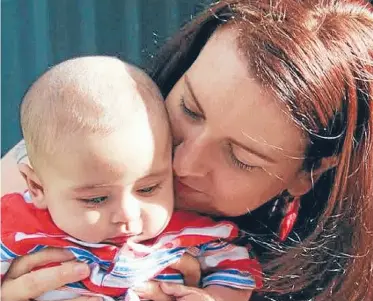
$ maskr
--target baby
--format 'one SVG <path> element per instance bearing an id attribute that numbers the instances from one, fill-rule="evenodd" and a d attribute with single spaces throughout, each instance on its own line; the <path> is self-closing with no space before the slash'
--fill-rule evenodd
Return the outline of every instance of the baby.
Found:
<path id="1" fill-rule="evenodd" d="M 33 84 L 25 95 L 21 107 L 21 123 L 30 163 L 21 165 L 20 170 L 28 186 L 28 191 L 23 194 L 9 194 L 2 198 L 2 224 L 1 267 L 3 276 L 13 259 L 46 247 L 68 248 L 78 260 L 87 262 L 91 268 L 91 274 L 89 278 L 44 295 L 40 299 L 55 300 L 71 298 L 81 295 L 100 296 L 108 300 L 140 300 L 131 288 L 151 279 L 170 282 L 183 283 L 183 276 L 178 272 L 169 268 L 186 252 L 198 258 L 202 271 L 201 285 L 215 301 L 227 296 L 235 300 L 248 300 L 252 289 L 261 285 L 260 267 L 257 261 L 249 255 L 248 248 L 227 243 L 237 237 L 239 232 L 236 226 L 229 222 L 215 222 L 208 218 L 191 213 L 174 211 L 171 135 L 163 100 L 157 88 L 147 75 L 140 70 L 115 58 L 97 56 L 78 58 L 66 61 L 50 69 Z M 198 300 L 195 296 L 190 297 L 182 300 Z"/>

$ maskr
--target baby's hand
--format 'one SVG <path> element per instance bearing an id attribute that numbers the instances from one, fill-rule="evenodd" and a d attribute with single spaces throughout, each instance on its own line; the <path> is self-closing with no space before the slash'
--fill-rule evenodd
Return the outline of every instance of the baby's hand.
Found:
<path id="1" fill-rule="evenodd" d="M 216 299 L 205 290 L 203 289 L 176 284 L 160 283 L 160 286 L 163 292 L 168 295 L 173 296 L 175 300 L 180 301 L 219 301 L 223 299 Z"/>
<path id="2" fill-rule="evenodd" d="M 248 301 L 251 296 L 252 290 L 235 289 L 216 285 L 211 285 L 203 289 L 181 285 L 179 284 L 152 281 L 147 283 L 144 287 L 135 290 L 142 299 L 157 301 L 170 301 L 174 300 L 181 301 L 225 301 L 229 300 L 240 301 Z"/>
<path id="3" fill-rule="evenodd" d="M 160 283 L 160 287 L 165 294 L 174 298 L 173 300 L 184 301 L 225 301 L 229 300 L 240 301 L 247 301 L 251 298 L 252 290 L 235 289 L 227 287 L 215 285 L 210 285 L 203 289 L 185 286 L 177 284 L 164 283 Z"/>

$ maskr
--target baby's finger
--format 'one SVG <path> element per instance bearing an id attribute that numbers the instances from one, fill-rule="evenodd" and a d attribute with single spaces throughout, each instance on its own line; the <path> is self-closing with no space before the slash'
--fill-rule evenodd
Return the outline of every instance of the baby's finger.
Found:
<path id="1" fill-rule="evenodd" d="M 6 279 L 12 278 L 13 279 L 17 278 L 31 271 L 35 268 L 41 266 L 56 262 L 62 262 L 74 259 L 74 255 L 67 250 L 54 248 L 48 248 L 37 252 L 21 257 L 13 261 L 6 275 Z"/>
<path id="2" fill-rule="evenodd" d="M 84 296 L 80 297 L 72 299 L 66 300 L 61 300 L 64 301 L 102 301 L 104 300 L 100 297 L 91 297 Z"/>
<path id="3" fill-rule="evenodd" d="M 83 263 L 71 262 L 66 262 L 61 265 L 38 270 L 36 271 L 27 273 L 15 279 L 6 279 L 1 286 L 2 301 L 21 301 L 36 298 L 49 291 L 57 289 L 68 283 L 79 281 L 88 277 L 90 273 L 89 266 Z"/>
<path id="4" fill-rule="evenodd" d="M 171 301 L 175 300 L 173 297 L 166 294 L 162 291 L 160 287 L 159 282 L 153 281 L 149 281 L 135 288 L 133 288 L 133 291 L 142 299 L 150 300 L 155 301 Z"/>
<path id="5" fill-rule="evenodd" d="M 162 283 L 161 282 L 160 287 L 167 295 L 172 295 L 176 299 L 179 301 L 212 301 L 216 300 L 213 298 L 207 293 L 203 290 L 198 288 L 188 287 L 183 285 L 170 283 Z M 244 299 L 239 299 L 242 300 L 246 300 Z M 222 300 L 224 299 L 220 299 L 218 300 Z"/>
<path id="6" fill-rule="evenodd" d="M 187 296 L 194 293 L 194 289 L 180 284 L 170 283 L 160 283 L 160 287 L 163 292 L 168 295 L 171 295 L 178 298 Z"/>
<path id="7" fill-rule="evenodd" d="M 180 271 L 184 278 L 184 282 L 186 286 L 197 287 L 199 286 L 199 284 L 201 276 L 201 268 L 199 263 L 197 259 L 191 255 L 187 253 L 185 253 L 180 259 L 180 260 L 170 266 L 172 268 L 176 270 Z"/>

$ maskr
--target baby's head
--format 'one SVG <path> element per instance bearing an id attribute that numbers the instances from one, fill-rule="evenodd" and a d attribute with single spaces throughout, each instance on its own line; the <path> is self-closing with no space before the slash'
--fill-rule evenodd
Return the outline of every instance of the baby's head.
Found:
<path id="1" fill-rule="evenodd" d="M 169 125 L 162 98 L 156 86 L 147 75 L 140 70 L 115 58 L 97 56 L 78 58 L 66 61 L 50 69 L 33 84 L 25 95 L 21 107 L 21 124 L 31 165 L 22 165 L 20 169 L 27 182 L 34 204 L 38 207 L 48 209 L 55 224 L 61 229 L 75 238 L 88 242 L 103 242 L 115 237 L 132 236 L 141 233 L 143 238 L 151 238 L 160 233 L 167 224 L 173 209 L 173 200 L 171 142 Z"/>

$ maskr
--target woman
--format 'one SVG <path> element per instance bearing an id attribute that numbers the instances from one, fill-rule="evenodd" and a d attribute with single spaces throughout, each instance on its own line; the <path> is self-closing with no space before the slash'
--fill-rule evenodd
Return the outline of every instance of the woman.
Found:
<path id="1" fill-rule="evenodd" d="M 367 2 L 350 0 L 298 1 L 289 0 L 277 1 L 231 0 L 218 2 L 189 24 L 164 48 L 150 73 L 164 94 L 174 136 L 174 159 L 175 187 L 177 207 L 232 219 L 249 233 L 248 237 L 263 264 L 265 285 L 252 299 L 262 300 L 371 300 L 373 274 L 373 218 L 373 157 L 371 153 L 373 128 L 373 7 Z M 87 267 L 81 264 L 70 262 L 60 266 L 29 273 L 32 268 L 53 261 L 70 260 L 69 255 L 59 250 L 47 250 L 23 258 L 13 266 L 2 288 L 3 300 L 23 300 L 35 297 L 41 293 L 87 276 Z M 2 165 L 7 174 L 2 190 L 22 189 L 21 180 L 16 178 L 16 165 L 8 154 Z M 155 300 L 162 300 L 160 296 L 150 291 L 148 296 Z M 175 288 L 165 292 L 175 296 Z M 73 267 L 82 271 L 73 273 Z"/>

